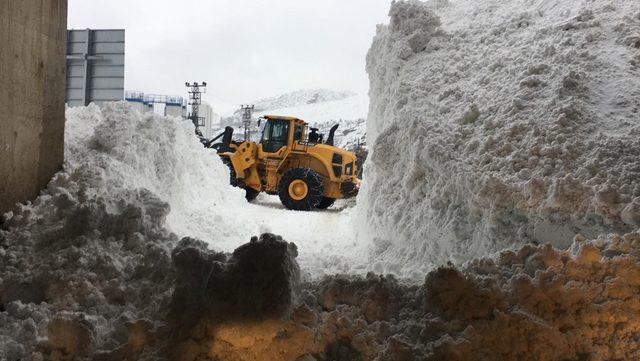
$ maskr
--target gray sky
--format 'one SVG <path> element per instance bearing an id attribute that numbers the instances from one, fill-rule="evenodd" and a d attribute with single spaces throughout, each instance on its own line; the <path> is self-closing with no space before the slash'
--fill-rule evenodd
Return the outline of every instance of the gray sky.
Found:
<path id="1" fill-rule="evenodd" d="M 323 88 L 364 92 L 368 91 L 368 82 L 365 70 L 365 56 L 375 32 L 376 24 L 386 23 L 390 0 L 172 0 L 69 0 L 69 28 L 126 28 L 126 89 L 152 93 L 185 95 L 184 81 L 207 81 L 209 85 L 205 100 L 235 104 L 304 88 Z"/>

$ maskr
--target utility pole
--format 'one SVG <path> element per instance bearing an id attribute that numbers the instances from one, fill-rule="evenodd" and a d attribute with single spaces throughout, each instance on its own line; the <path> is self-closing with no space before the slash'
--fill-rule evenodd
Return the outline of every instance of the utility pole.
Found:
<path id="1" fill-rule="evenodd" d="M 250 105 L 241 105 L 241 108 L 243 112 L 242 116 L 244 128 L 244 137 L 245 141 L 249 141 L 250 139 L 250 130 L 252 114 L 254 109 L 254 105 L 248 106 Z"/>
<path id="2" fill-rule="evenodd" d="M 198 82 L 191 83 L 187 82 L 186 81 L 185 86 L 190 89 L 188 90 L 189 96 L 189 100 L 188 104 L 191 105 L 191 113 L 188 114 L 187 119 L 191 120 L 195 127 L 195 134 L 202 137 L 202 133 L 198 127 L 204 126 L 204 117 L 199 117 L 199 107 L 201 104 L 201 97 L 202 93 L 206 93 L 206 89 L 207 83 L 203 81 L 200 85 Z"/>

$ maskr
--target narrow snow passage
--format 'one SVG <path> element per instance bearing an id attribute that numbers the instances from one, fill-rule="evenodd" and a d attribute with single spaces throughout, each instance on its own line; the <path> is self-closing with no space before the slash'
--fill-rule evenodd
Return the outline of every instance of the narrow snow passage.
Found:
<path id="1" fill-rule="evenodd" d="M 120 214 L 124 206 L 147 194 L 157 201 L 139 206 L 142 219 L 157 219 L 157 227 L 165 227 L 180 237 L 191 237 L 208 242 L 212 250 L 229 252 L 246 243 L 254 236 L 267 232 L 274 233 L 297 245 L 299 254 L 298 259 L 304 275 L 314 278 L 327 274 L 344 273 L 362 273 L 369 268 L 364 266 L 367 253 L 365 246 L 357 246 L 355 230 L 352 220 L 353 207 L 347 207 L 345 202 L 337 202 L 329 211 L 297 212 L 284 209 L 277 196 L 260 195 L 254 203 L 246 202 L 243 190 L 229 186 L 229 171 L 215 151 L 204 148 L 194 135 L 192 126 L 179 119 L 139 113 L 125 103 L 108 103 L 102 108 L 95 106 L 70 109 L 67 114 L 66 173 L 72 175 L 68 184 L 62 184 L 65 189 L 77 187 L 89 189 L 82 192 L 93 194 L 109 203 L 106 207 L 111 213 Z M 71 182 L 77 178 L 84 182 L 80 187 Z"/>
<path id="2" fill-rule="evenodd" d="M 303 271 L 315 277 L 327 274 L 354 272 L 361 265 L 364 254 L 364 250 L 357 245 L 351 214 L 352 208 L 346 208 L 339 203 L 327 210 L 321 211 L 305 212 L 293 211 L 285 209 L 277 196 L 263 195 L 250 205 L 253 215 L 260 226 L 260 232 L 268 232 L 281 235 L 285 239 L 296 244 L 299 252 L 298 260 Z"/>
<path id="3" fill-rule="evenodd" d="M 235 226 L 224 230 L 224 234 L 216 234 L 219 230 L 219 216 L 215 216 L 214 207 L 218 209 L 221 205 L 215 204 L 210 200 L 202 199 L 203 204 L 196 207 L 201 211 L 186 218 L 172 220 L 172 229 L 181 236 L 189 236 L 205 240 L 209 243 L 211 248 L 220 251 L 230 252 L 248 241 L 251 237 L 267 232 L 282 236 L 285 240 L 296 244 L 299 252 L 298 261 L 305 275 L 314 278 L 327 274 L 346 273 L 362 273 L 366 271 L 365 260 L 366 250 L 357 244 L 352 217 L 353 208 L 346 207 L 343 203 L 338 202 L 328 210 L 307 212 L 292 211 L 284 208 L 277 196 L 262 194 L 253 202 L 240 207 L 229 205 L 229 218 L 236 219 Z M 236 191 L 229 186 L 229 192 Z M 209 207 L 204 204 L 210 202 Z"/>

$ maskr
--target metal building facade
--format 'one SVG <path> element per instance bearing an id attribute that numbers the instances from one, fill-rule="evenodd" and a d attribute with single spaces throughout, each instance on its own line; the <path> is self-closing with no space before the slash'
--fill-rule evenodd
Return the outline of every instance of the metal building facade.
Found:
<path id="1" fill-rule="evenodd" d="M 85 30 L 69 30 L 67 41 L 67 74 L 66 101 L 69 106 L 82 106 L 94 102 L 98 104 L 105 102 L 122 100 L 124 96 L 125 42 L 125 29 L 99 30 L 83 29 Z"/>

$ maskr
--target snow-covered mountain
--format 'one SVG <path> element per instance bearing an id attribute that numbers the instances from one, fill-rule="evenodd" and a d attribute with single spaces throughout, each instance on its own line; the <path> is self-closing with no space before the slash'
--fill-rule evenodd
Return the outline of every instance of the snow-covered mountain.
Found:
<path id="1" fill-rule="evenodd" d="M 319 132 L 325 134 L 325 140 L 332 126 L 339 123 L 339 127 L 335 134 L 335 145 L 345 149 L 354 150 L 366 144 L 366 121 L 363 117 L 358 119 L 334 120 L 325 121 L 323 122 L 311 123 L 311 126 L 319 129 Z"/>
<path id="2" fill-rule="evenodd" d="M 306 89 L 304 90 L 299 90 L 268 98 L 260 99 L 254 102 L 256 112 L 267 110 L 279 109 L 310 105 L 342 100 L 356 96 L 356 93 L 349 91 L 335 91 L 324 89 Z"/>
<path id="3" fill-rule="evenodd" d="M 260 116 L 269 114 L 276 115 L 294 116 L 303 119 L 311 124 L 320 123 L 331 121 L 342 121 L 349 120 L 366 119 L 368 108 L 368 95 L 351 93 L 351 95 L 341 99 L 316 101 L 311 103 L 304 103 L 296 105 L 281 106 L 270 108 L 266 108 L 256 111 L 256 116 Z"/>

